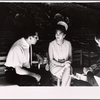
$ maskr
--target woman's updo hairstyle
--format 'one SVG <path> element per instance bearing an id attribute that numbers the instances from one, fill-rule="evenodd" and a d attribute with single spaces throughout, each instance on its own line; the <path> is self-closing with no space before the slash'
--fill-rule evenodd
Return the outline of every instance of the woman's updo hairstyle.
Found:
<path id="1" fill-rule="evenodd" d="M 60 21 L 57 23 L 56 30 L 62 30 L 60 31 L 64 32 L 65 35 L 68 28 L 68 26 L 64 21 Z"/>
<path id="2" fill-rule="evenodd" d="M 65 27 L 61 25 L 57 25 L 56 27 L 56 31 L 58 30 L 62 31 L 65 35 L 66 31 Z"/>

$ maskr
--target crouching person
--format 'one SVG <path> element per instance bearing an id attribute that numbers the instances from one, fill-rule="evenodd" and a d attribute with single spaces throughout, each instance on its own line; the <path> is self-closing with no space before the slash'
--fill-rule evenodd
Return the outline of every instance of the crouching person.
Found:
<path id="1" fill-rule="evenodd" d="M 35 30 L 34 32 L 25 31 L 24 36 L 20 39 L 15 42 L 12 46 L 8 53 L 7 58 L 5 63 L 6 69 L 5 73 L 6 77 L 9 82 L 14 83 L 20 86 L 37 86 L 41 78 L 41 76 L 40 75 L 30 71 L 27 69 L 30 69 L 29 56 L 29 48 L 31 45 L 35 45 L 38 40 L 39 39 L 38 34 Z"/>

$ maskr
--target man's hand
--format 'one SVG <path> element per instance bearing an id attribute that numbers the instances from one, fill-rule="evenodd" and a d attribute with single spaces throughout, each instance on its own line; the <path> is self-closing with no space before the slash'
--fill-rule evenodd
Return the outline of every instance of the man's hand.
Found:
<path id="1" fill-rule="evenodd" d="M 98 66 L 95 64 L 94 64 L 89 67 L 93 69 L 94 69 Z"/>
<path id="2" fill-rule="evenodd" d="M 34 79 L 35 77 L 38 82 L 39 82 L 41 78 L 42 77 L 38 74 L 31 72 L 30 71 L 30 76 L 34 77 Z"/>
<path id="3" fill-rule="evenodd" d="M 35 77 L 38 82 L 39 82 L 41 78 L 42 77 L 38 74 L 37 73 Z"/>

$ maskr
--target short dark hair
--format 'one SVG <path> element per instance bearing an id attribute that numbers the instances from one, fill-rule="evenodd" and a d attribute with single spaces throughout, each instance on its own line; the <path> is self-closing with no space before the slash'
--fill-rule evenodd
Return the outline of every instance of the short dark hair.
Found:
<path id="1" fill-rule="evenodd" d="M 56 27 L 55 31 L 60 30 L 65 34 L 66 34 L 66 30 L 64 26 L 60 25 L 56 25 Z"/>
<path id="2" fill-rule="evenodd" d="M 37 31 L 35 30 L 30 30 L 26 29 L 22 31 L 24 32 L 22 34 L 24 35 L 22 35 L 25 39 L 29 37 L 30 36 L 35 36 Z"/>

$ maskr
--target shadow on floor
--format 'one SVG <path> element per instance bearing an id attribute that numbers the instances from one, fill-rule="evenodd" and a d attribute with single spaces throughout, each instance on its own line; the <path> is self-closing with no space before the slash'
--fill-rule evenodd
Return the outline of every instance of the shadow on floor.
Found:
<path id="1" fill-rule="evenodd" d="M 8 82 L 7 81 L 5 75 L 1 75 L 3 76 L 0 76 L 0 86 L 12 86 L 15 85 Z M 79 68 L 75 67 L 77 68 L 73 68 L 73 72 L 78 73 L 82 73 L 82 68 L 81 67 Z M 48 78 L 49 76 L 48 77 L 44 76 L 44 77 Z M 45 86 L 49 86 L 47 85 L 45 84 Z M 45 82 L 44 80 L 43 84 Z M 48 84 L 48 83 L 47 82 L 47 84 Z M 51 86 L 51 85 L 50 84 L 50 86 Z"/>

